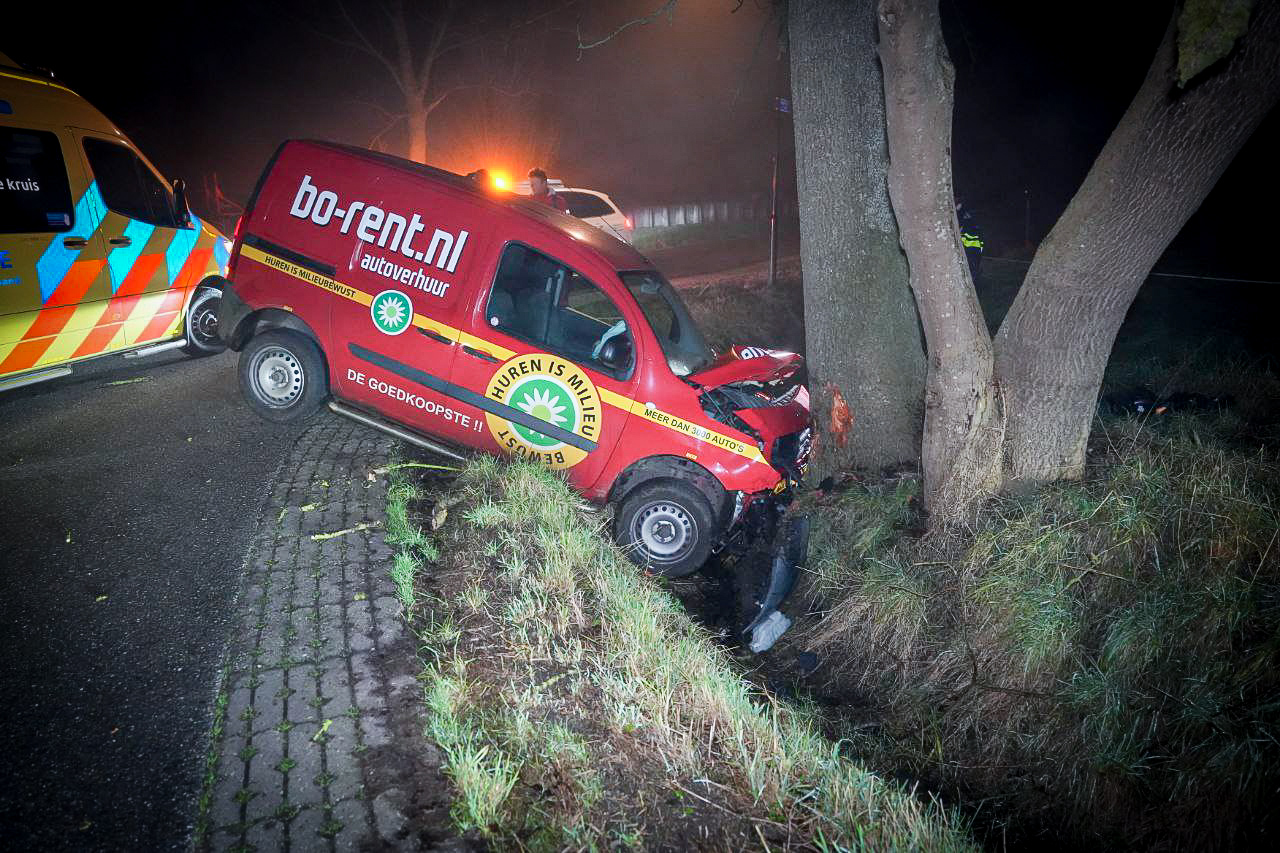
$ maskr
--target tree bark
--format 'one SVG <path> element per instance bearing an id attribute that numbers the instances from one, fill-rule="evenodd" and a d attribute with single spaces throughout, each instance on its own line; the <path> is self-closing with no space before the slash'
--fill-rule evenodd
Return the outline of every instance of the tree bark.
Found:
<path id="1" fill-rule="evenodd" d="M 954 74 L 943 39 L 937 0 L 881 0 L 879 14 L 880 58 L 883 69 L 889 156 L 888 187 L 910 269 L 910 283 L 924 332 L 927 358 L 922 459 L 925 504 L 931 528 L 939 529 L 969 518 L 977 499 L 1000 487 L 1003 422 L 999 391 L 994 381 L 991 341 L 966 262 L 954 201 L 950 153 Z"/>
<path id="2" fill-rule="evenodd" d="M 995 339 L 996 366 L 1008 413 L 1005 459 L 1005 478 L 1011 486 L 1082 476 L 1086 443 L 1106 363 L 1124 316 L 1155 262 L 1204 199 L 1245 141 L 1280 97 L 1280 2 L 1260 0 L 1245 37 L 1223 64 L 1183 90 L 1177 88 L 1174 27 L 1171 23 L 1141 88 L 1069 206 L 1038 251 L 1023 284 Z"/>
<path id="3" fill-rule="evenodd" d="M 419 163 L 426 163 L 428 154 L 427 133 L 428 112 L 421 97 L 414 99 L 407 99 L 406 104 L 406 119 L 408 126 L 408 140 L 407 159 Z"/>
<path id="4" fill-rule="evenodd" d="M 918 460 L 925 365 L 918 321 L 908 286 L 906 266 L 888 196 L 883 90 L 875 53 L 876 21 L 874 0 L 790 0 L 788 18 L 805 307 L 806 345 L 818 441 L 813 473 L 818 478 L 837 470 L 853 468 L 878 469 Z M 834 391 L 848 403 L 854 422 L 846 434 L 831 416 Z"/>

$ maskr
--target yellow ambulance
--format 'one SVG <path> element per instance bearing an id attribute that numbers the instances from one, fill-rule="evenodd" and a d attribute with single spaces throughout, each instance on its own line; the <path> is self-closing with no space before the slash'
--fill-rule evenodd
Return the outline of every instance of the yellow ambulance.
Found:
<path id="1" fill-rule="evenodd" d="M 73 363 L 107 354 L 147 355 L 177 347 L 198 356 L 222 350 L 215 323 L 231 242 L 188 210 L 182 181 L 167 182 L 118 128 L 79 95 L 52 79 L 16 66 L 6 55 L 0 53 L 0 391 L 68 374 Z"/>

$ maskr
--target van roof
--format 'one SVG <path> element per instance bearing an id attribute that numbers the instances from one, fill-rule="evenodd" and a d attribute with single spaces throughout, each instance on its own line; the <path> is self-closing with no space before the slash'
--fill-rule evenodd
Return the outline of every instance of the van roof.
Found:
<path id="1" fill-rule="evenodd" d="M 517 194 L 495 196 L 485 192 L 472 179 L 442 169 L 413 162 L 387 154 L 353 146 L 320 140 L 303 140 L 287 142 L 337 150 L 354 157 L 420 176 L 466 193 L 498 210 L 508 211 L 537 221 L 544 226 L 599 254 L 604 261 L 616 269 L 651 269 L 653 264 L 631 246 L 576 218 L 560 212 L 542 203 Z"/>

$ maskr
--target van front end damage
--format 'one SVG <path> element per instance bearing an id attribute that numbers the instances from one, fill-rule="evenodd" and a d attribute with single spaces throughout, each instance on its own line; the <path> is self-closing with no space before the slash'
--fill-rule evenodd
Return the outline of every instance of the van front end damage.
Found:
<path id="1" fill-rule="evenodd" d="M 806 562 L 809 536 L 809 517 L 792 512 L 793 498 L 808 468 L 813 436 L 808 425 L 807 392 L 798 384 L 779 395 L 771 396 L 761 390 L 731 389 L 739 404 L 748 404 L 731 412 L 734 418 L 763 440 L 770 463 L 781 477 L 773 491 L 749 496 L 736 495 L 734 523 L 724 547 L 733 560 L 737 584 L 744 594 L 739 597 L 741 614 L 747 621 L 742 633 L 750 636 L 749 647 L 757 654 L 769 649 L 791 623 L 779 608 L 793 589 L 801 566 Z M 802 422 L 804 428 L 779 435 L 774 430 L 793 427 Z M 726 397 L 724 387 L 707 393 Z"/>

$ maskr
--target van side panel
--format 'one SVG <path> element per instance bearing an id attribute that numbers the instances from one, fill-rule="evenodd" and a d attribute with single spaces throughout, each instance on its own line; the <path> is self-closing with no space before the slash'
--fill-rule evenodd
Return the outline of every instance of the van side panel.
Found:
<path id="1" fill-rule="evenodd" d="M 279 153 L 244 224 L 234 281 L 235 293 L 253 308 L 281 307 L 300 315 L 320 336 L 336 395 L 421 430 L 465 444 L 475 425 L 447 395 L 386 368 L 391 363 L 447 381 L 458 335 L 460 312 L 485 247 L 475 202 L 458 192 L 439 187 L 417 175 L 358 158 L 327 147 L 295 142 L 286 144 Z"/>

